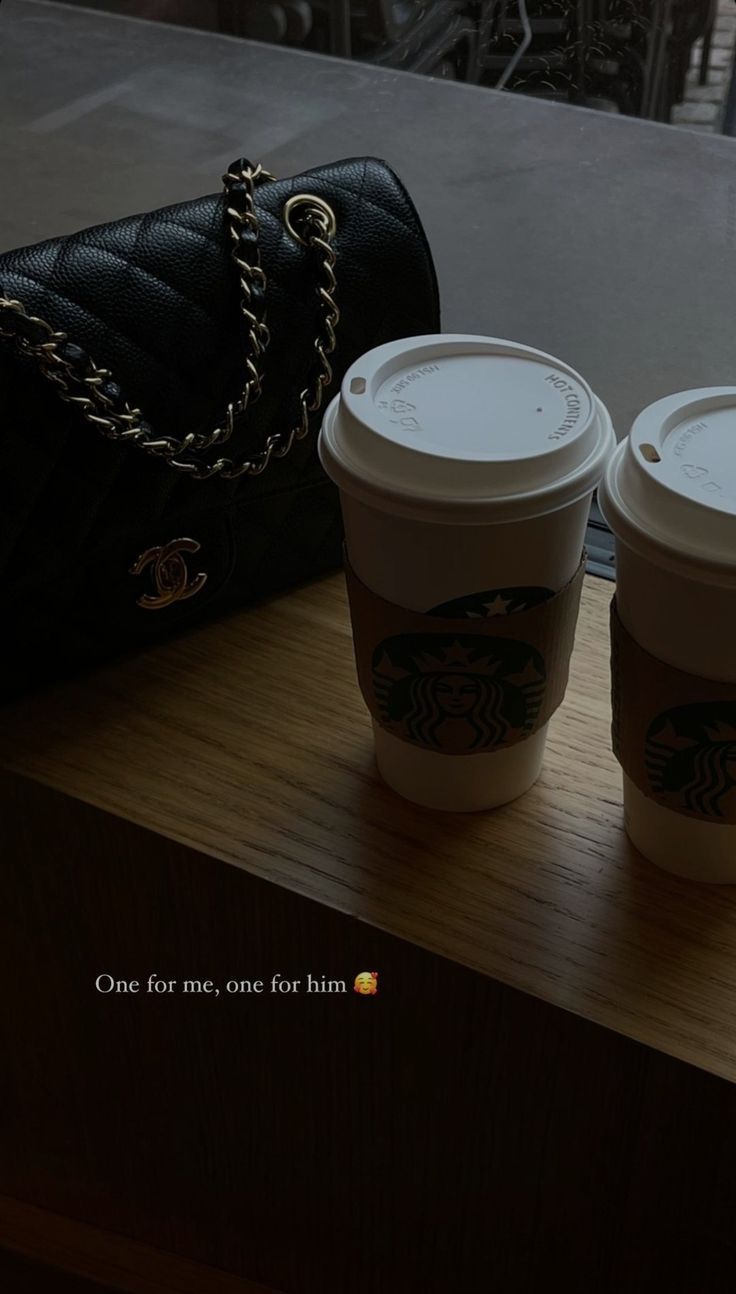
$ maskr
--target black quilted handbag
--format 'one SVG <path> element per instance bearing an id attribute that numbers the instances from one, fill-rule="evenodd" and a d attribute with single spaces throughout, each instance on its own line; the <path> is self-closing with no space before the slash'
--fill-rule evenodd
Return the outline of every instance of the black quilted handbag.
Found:
<path id="1" fill-rule="evenodd" d="M 321 470 L 315 450 L 320 411 L 350 364 L 365 350 L 392 339 L 439 330 L 437 286 L 431 255 L 412 202 L 392 170 L 375 159 L 341 161 L 280 182 L 243 159 L 224 176 L 224 192 L 0 255 L 0 568 L 2 606 L 0 695 L 7 698 L 60 675 L 146 645 L 339 565 L 341 532 L 336 491 Z"/>

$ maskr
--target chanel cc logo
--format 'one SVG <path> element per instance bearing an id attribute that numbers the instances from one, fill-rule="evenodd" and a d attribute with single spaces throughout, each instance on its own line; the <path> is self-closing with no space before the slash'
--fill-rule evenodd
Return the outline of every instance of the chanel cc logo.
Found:
<path id="1" fill-rule="evenodd" d="M 137 605 L 145 609 L 158 610 L 179 601 L 193 597 L 202 589 L 207 580 L 207 573 L 200 572 L 191 579 L 184 555 L 199 552 L 201 545 L 191 538 L 179 538 L 161 546 L 152 547 L 141 554 L 129 572 L 136 577 L 150 567 L 155 594 L 142 594 L 137 600 Z"/>

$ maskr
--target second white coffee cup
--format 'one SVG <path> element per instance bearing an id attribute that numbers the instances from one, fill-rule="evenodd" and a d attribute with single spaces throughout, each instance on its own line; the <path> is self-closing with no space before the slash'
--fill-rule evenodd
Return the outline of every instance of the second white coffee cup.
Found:
<path id="1" fill-rule="evenodd" d="M 563 590 L 579 568 L 591 498 L 616 443 L 610 417 L 582 377 L 555 357 L 517 343 L 484 337 L 451 334 L 410 338 L 371 350 L 347 371 L 340 394 L 328 407 L 318 444 L 322 465 L 340 489 L 349 563 L 360 582 L 388 601 L 410 610 L 456 615 L 455 607 L 484 595 L 487 615 L 503 614 Z M 478 810 L 502 804 L 524 793 L 540 775 L 547 725 L 518 743 L 494 751 L 460 756 L 412 745 L 374 722 L 376 760 L 383 779 L 404 797 L 429 807 L 448 810 Z"/>
<path id="2" fill-rule="evenodd" d="M 736 794 L 736 725 L 730 717 L 736 705 L 736 386 L 678 392 L 653 403 L 638 416 L 629 435 L 611 458 L 599 496 L 601 508 L 616 537 L 617 607 L 625 632 L 657 663 L 702 680 L 704 697 L 708 697 L 708 683 L 724 684 L 732 700 L 718 720 L 718 706 L 693 704 L 670 712 L 671 720 L 656 739 L 655 760 L 645 788 L 623 772 L 625 825 L 632 843 L 652 862 L 669 871 L 698 881 L 736 883 L 736 824 L 724 811 Z M 678 790 L 680 803 L 676 809 L 654 790 L 665 774 Z"/>

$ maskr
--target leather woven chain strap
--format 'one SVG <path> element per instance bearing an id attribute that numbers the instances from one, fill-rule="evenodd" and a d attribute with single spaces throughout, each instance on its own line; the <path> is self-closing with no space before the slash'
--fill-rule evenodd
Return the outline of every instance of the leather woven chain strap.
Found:
<path id="1" fill-rule="evenodd" d="M 139 409 L 129 406 L 111 372 L 96 365 L 84 350 L 44 320 L 29 314 L 21 302 L 0 295 L 0 337 L 12 339 L 21 352 L 35 360 L 42 374 L 55 385 L 61 399 L 76 406 L 105 438 L 135 445 L 195 479 L 204 480 L 216 475 L 228 479 L 263 473 L 272 457 L 282 458 L 309 431 L 309 415 L 320 409 L 324 391 L 333 378 L 329 357 L 335 348 L 340 313 L 335 301 L 335 214 L 327 202 L 312 194 L 295 194 L 284 206 L 284 221 L 290 234 L 302 244 L 319 252 L 321 280 L 316 287 L 322 310 L 322 331 L 315 341 L 317 363 L 306 387 L 300 393 L 300 419 L 289 431 L 270 434 L 259 452 L 240 460 L 217 456 L 206 461 L 195 456 L 226 443 L 233 433 L 237 421 L 258 398 L 262 390 L 262 361 L 271 340 L 265 318 L 266 277 L 259 255 L 259 224 L 255 203 L 255 187 L 274 178 L 260 166 L 241 158 L 223 175 L 232 258 L 238 268 L 241 294 L 240 308 L 247 327 L 248 351 L 245 359 L 246 379 L 239 397 L 228 405 L 223 419 L 211 432 L 157 437 Z"/>

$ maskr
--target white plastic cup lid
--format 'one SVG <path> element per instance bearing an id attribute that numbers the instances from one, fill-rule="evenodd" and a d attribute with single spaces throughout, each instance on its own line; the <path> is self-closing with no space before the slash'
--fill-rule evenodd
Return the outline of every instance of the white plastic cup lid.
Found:
<path id="1" fill-rule="evenodd" d="M 712 387 L 676 393 L 649 405 L 635 420 L 629 437 L 618 446 L 610 461 L 598 495 L 601 509 L 614 534 L 635 552 L 666 568 L 715 582 L 736 577 L 736 387 Z"/>
<path id="2" fill-rule="evenodd" d="M 405 339 L 376 348 L 358 359 L 346 373 L 341 390 L 326 412 L 319 443 L 322 465 L 341 489 L 374 506 L 410 516 L 465 522 L 521 519 L 555 511 L 582 498 L 596 487 L 615 441 L 610 418 L 585 381 L 567 365 L 545 353 L 512 342 L 484 337 L 448 334 Z"/>

